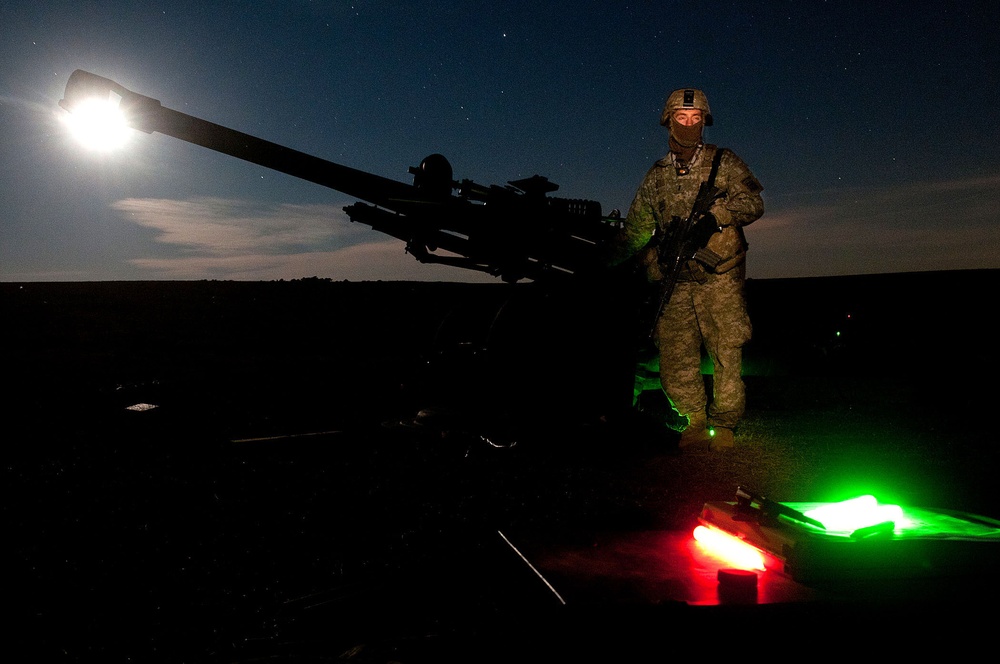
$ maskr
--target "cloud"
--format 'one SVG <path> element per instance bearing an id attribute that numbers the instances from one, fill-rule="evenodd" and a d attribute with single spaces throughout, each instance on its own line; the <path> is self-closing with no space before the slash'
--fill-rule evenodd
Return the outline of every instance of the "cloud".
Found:
<path id="1" fill-rule="evenodd" d="M 1000 220 L 996 205 L 1000 198 L 1000 175 L 984 177 L 863 189 L 816 192 L 786 196 L 745 231 L 752 246 L 748 259 L 748 276 L 762 278 L 822 276 L 957 269 L 1000 269 Z"/>
<path id="2" fill-rule="evenodd" d="M 214 279 L 225 280 L 271 280 L 315 277 L 354 281 L 396 280 L 417 281 L 460 281 L 493 282 L 495 278 L 454 267 L 419 263 L 405 251 L 405 243 L 350 221 L 340 205 L 269 205 L 229 199 L 199 198 L 187 200 L 161 199 L 125 199 L 112 205 L 128 221 L 157 231 L 155 241 L 174 250 L 165 254 L 131 259 L 131 264 L 149 273 L 150 278 L 178 280 Z"/>
<path id="3" fill-rule="evenodd" d="M 422 264 L 406 253 L 404 242 L 393 239 L 358 244 L 336 251 L 287 254 L 251 254 L 223 257 L 194 256 L 190 257 L 133 259 L 131 263 L 151 273 L 151 278 L 173 280 L 192 280 L 205 279 L 261 281 L 315 277 L 352 281 L 438 281 L 496 283 L 497 278 L 463 269 L 433 264 Z"/>
<path id="4" fill-rule="evenodd" d="M 771 201 L 764 216 L 745 230 L 751 246 L 747 267 L 750 278 L 780 278 L 960 269 L 1000 269 L 1000 226 L 996 204 L 1000 199 L 1000 174 L 991 176 L 857 189 L 789 193 Z M 350 221 L 340 205 L 277 205 L 218 198 L 184 199 L 125 199 L 112 206 L 128 221 L 155 231 L 156 252 L 129 261 L 153 279 L 271 280 L 315 277 L 354 281 L 386 280 L 495 282 L 492 276 L 443 265 L 421 264 L 405 252 L 404 243 Z"/>
<path id="5" fill-rule="evenodd" d="M 362 240 L 365 228 L 351 223 L 341 206 L 323 205 L 272 205 L 220 198 L 197 198 L 188 200 L 162 199 L 127 199 L 113 203 L 112 208 L 122 213 L 126 220 L 158 231 L 155 241 L 182 249 L 188 254 L 212 257 L 236 257 L 254 253 L 273 254 L 295 253 L 325 248 L 333 245 Z"/>

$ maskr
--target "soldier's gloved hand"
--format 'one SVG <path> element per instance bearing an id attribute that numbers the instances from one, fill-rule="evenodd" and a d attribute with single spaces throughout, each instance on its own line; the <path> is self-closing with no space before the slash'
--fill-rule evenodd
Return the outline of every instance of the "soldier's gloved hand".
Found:
<path id="1" fill-rule="evenodd" d="M 709 212 L 699 219 L 692 230 L 691 235 L 694 247 L 704 247 L 707 243 L 710 237 L 721 230 L 720 226 L 717 219 L 713 213 Z"/>
<path id="2" fill-rule="evenodd" d="M 732 214 L 721 202 L 717 201 L 710 209 L 710 213 L 715 217 L 719 227 L 724 227 L 732 224 Z"/>

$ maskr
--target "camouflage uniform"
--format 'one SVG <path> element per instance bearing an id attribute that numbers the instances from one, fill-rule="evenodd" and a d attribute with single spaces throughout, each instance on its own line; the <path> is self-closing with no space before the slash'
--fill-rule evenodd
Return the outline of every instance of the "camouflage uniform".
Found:
<path id="1" fill-rule="evenodd" d="M 742 347 L 751 337 L 751 327 L 744 295 L 746 244 L 741 228 L 763 215 L 762 187 L 744 163 L 732 151 L 724 150 L 715 183 L 726 194 L 711 208 L 721 230 L 710 237 L 706 246 L 723 259 L 713 272 L 694 259 L 687 263 L 656 326 L 656 340 L 660 358 L 659 368 L 662 387 L 678 413 L 692 420 L 705 418 L 706 411 L 709 426 L 733 428 L 745 410 L 745 393 L 741 373 Z M 700 144 L 683 175 L 679 173 L 673 151 L 650 168 L 636 194 L 623 225 L 612 263 L 619 263 L 636 254 L 646 267 L 648 280 L 655 282 L 664 279 L 654 249 L 647 246 L 654 233 L 666 232 L 675 218 L 686 219 L 690 213 L 702 181 L 707 179 L 717 146 Z M 701 370 L 701 351 L 703 345 L 714 365 L 713 400 L 709 407 Z"/>

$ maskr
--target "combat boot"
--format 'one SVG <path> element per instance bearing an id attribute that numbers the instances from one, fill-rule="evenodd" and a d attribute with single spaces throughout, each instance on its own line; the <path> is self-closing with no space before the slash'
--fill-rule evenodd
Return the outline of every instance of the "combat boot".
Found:
<path id="1" fill-rule="evenodd" d="M 678 445 L 680 449 L 689 448 L 708 448 L 711 440 L 709 431 L 707 427 L 707 416 L 703 413 L 693 413 L 688 416 L 689 420 L 687 427 L 682 432 Z"/>
<path id="2" fill-rule="evenodd" d="M 720 427 L 711 427 L 710 449 L 713 451 L 734 448 L 735 444 L 734 434 L 732 428 Z"/>

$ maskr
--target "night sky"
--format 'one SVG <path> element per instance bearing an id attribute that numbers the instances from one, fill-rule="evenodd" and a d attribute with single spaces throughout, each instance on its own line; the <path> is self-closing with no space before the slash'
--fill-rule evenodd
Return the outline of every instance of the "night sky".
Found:
<path id="1" fill-rule="evenodd" d="M 282 279 L 495 281 L 479 273 L 417 263 L 396 240 L 349 221 L 341 208 L 354 201 L 344 194 L 159 134 L 136 134 L 124 149 L 108 153 L 87 152 L 70 138 L 57 104 L 74 69 L 97 73 L 177 110 L 317 156 L 408 183 L 408 169 L 433 152 L 446 155 L 457 178 L 492 185 L 540 174 L 561 185 L 555 196 L 591 199 L 625 211 L 647 168 L 667 151 L 667 133 L 658 123 L 663 102 L 672 88 L 697 87 L 706 90 L 715 120 L 705 138 L 742 156 L 764 186 L 765 215 L 747 229 L 749 278 L 775 278 L 1000 267 L 1000 43 L 1000 2 L 984 1 L 560 2 L 331 1 L 217 2 L 11 2 L 0 7 L 0 282 L 194 279 L 274 280 Z"/>

